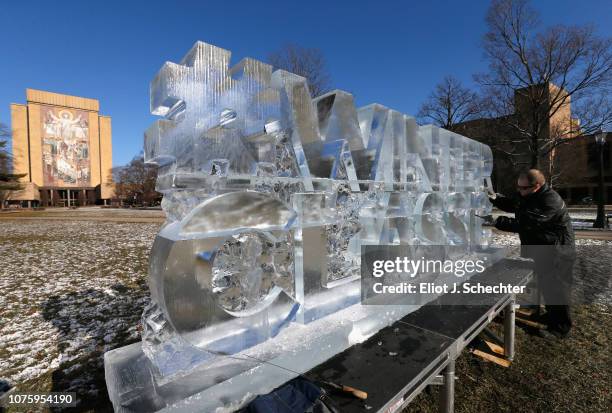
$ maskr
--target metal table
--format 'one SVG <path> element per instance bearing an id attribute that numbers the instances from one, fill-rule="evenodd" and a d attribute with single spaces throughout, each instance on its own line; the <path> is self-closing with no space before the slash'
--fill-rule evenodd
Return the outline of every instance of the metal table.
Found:
<path id="1" fill-rule="evenodd" d="M 514 351 L 515 294 L 498 294 L 476 295 L 472 298 L 466 297 L 465 305 L 447 305 L 452 299 L 448 293 L 377 333 L 365 342 L 352 347 L 314 368 L 305 375 L 311 378 L 343 384 L 368 392 L 368 398 L 364 402 L 349 395 L 334 394 L 333 398 L 341 412 L 398 412 L 409 403 L 428 385 L 441 383 L 440 411 L 448 413 L 454 411 L 455 360 L 466 346 L 497 316 L 504 310 L 504 352 L 507 359 L 512 360 Z M 500 282 L 518 286 L 527 284 L 533 275 L 531 261 L 504 259 L 483 273 L 470 279 L 470 283 L 479 282 L 483 285 L 496 285 Z"/>

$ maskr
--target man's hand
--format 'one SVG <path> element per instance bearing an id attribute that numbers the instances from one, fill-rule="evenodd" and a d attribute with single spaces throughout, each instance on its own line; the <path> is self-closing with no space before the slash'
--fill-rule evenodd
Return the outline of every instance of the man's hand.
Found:
<path id="1" fill-rule="evenodd" d="M 515 219 L 505 216 L 499 216 L 495 221 L 495 222 L 494 226 L 498 229 L 504 231 L 512 231 L 513 228 L 515 223 Z"/>
<path id="2" fill-rule="evenodd" d="M 483 225 L 488 226 L 494 226 L 495 223 L 492 215 L 480 216 L 482 215 L 475 215 L 483 220 Z"/>

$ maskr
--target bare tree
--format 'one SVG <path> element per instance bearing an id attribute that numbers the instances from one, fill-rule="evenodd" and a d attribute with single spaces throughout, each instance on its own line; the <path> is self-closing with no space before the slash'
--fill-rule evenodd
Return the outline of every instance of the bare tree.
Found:
<path id="1" fill-rule="evenodd" d="M 4 204 L 12 191 L 23 189 L 23 185 L 19 182 L 19 178 L 26 176 L 23 174 L 12 174 L 12 157 L 7 148 L 8 144 L 8 139 L 10 139 L 11 135 L 10 129 L 4 124 L 0 123 L 0 209 L 4 207 Z"/>
<path id="2" fill-rule="evenodd" d="M 434 91 L 420 108 L 417 114 L 417 118 L 424 123 L 433 123 L 446 129 L 452 130 L 456 124 L 474 119 L 482 113 L 481 104 L 478 94 L 463 86 L 459 80 L 452 76 L 446 76 L 441 82 L 437 84 Z"/>
<path id="3" fill-rule="evenodd" d="M 325 59 L 320 49 L 314 48 L 305 48 L 295 44 L 286 44 L 278 50 L 272 53 L 268 57 L 268 62 L 276 69 L 282 69 L 304 77 L 307 79 L 311 96 L 314 97 L 320 96 L 330 90 L 330 78 L 327 71 Z"/>
<path id="4" fill-rule="evenodd" d="M 493 0 L 486 17 L 488 31 L 484 39 L 485 55 L 489 63 L 488 73 L 475 76 L 487 96 L 489 116 L 501 117 L 513 132 L 505 141 L 507 155 L 527 156 L 531 167 L 539 167 L 542 160 L 550 160 L 554 155 L 555 148 L 570 141 L 566 138 L 588 133 L 598 129 L 609 127 L 612 117 L 609 95 L 612 77 L 612 39 L 598 37 L 591 26 L 568 26 L 558 25 L 538 31 L 539 25 L 537 14 L 529 5 L 527 0 Z M 570 117 L 570 101 L 574 108 L 574 112 L 581 117 L 578 122 Z"/>
<path id="5" fill-rule="evenodd" d="M 118 168 L 114 168 L 113 172 L 115 184 L 115 195 L 124 203 L 132 205 L 151 205 L 155 204 L 161 200 L 161 194 L 155 191 L 155 187 L 157 176 L 157 167 L 149 164 L 145 164 L 142 156 L 136 156 L 128 165 Z"/>

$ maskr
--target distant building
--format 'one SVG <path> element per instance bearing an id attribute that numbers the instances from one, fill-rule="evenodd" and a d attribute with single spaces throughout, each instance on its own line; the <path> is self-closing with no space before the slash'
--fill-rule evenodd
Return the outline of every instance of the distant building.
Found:
<path id="1" fill-rule="evenodd" d="M 564 198 L 568 204 L 581 204 L 587 196 L 596 201 L 599 197 L 597 183 L 599 160 L 595 139 L 592 135 L 581 135 L 579 122 L 572 117 L 570 97 L 551 117 L 544 113 L 542 118 L 549 119 L 543 127 L 542 136 L 546 138 L 562 131 L 566 143 L 555 148 L 547 159 L 540 159 L 540 167 L 552 182 L 553 186 Z M 520 89 L 515 92 L 514 103 L 514 113 L 505 117 L 476 119 L 455 125 L 452 129 L 456 132 L 487 144 L 491 146 L 494 154 L 494 167 L 492 178 L 497 192 L 508 194 L 515 192 L 516 179 L 519 170 L 530 166 L 531 160 L 527 148 L 527 142 L 520 138 L 514 139 L 516 131 L 509 123 L 524 126 L 530 123 L 528 107 L 525 96 L 530 90 Z M 604 200 L 608 203 L 612 203 L 612 176 L 610 144 L 612 144 L 612 136 L 609 136 L 604 147 Z M 559 87 L 549 83 L 533 87 L 548 97 L 559 92 Z"/>
<path id="2" fill-rule="evenodd" d="M 11 194 L 8 202 L 39 206 L 48 206 L 89 205 L 105 203 L 113 197 L 113 188 L 111 172 L 112 162 L 111 117 L 99 115 L 99 100 L 84 98 L 36 90 L 26 89 L 26 104 L 11 104 L 13 167 L 15 174 L 26 174 L 21 180 L 24 184 L 24 189 Z"/>
<path id="3" fill-rule="evenodd" d="M 557 176 L 555 188 L 568 204 L 574 204 L 597 203 L 599 194 L 599 147 L 593 135 L 584 135 L 572 139 L 570 143 L 558 147 L 556 162 L 564 167 L 562 173 Z M 606 136 L 606 141 L 603 147 L 604 185 L 604 202 L 612 205 L 612 132 Z"/>

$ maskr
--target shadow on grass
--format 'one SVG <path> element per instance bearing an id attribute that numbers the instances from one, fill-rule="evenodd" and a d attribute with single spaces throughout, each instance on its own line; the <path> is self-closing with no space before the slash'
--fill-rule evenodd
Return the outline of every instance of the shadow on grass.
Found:
<path id="1" fill-rule="evenodd" d="M 145 295 L 148 291 L 144 283 L 131 288 L 117 283 L 105 291 L 90 289 L 50 297 L 43 306 L 43 317 L 54 325 L 60 335 L 57 341 L 58 351 L 65 359 L 52 374 L 52 392 L 74 392 L 78 401 L 75 408 L 57 408 L 52 411 L 67 410 L 81 412 L 85 411 L 108 412 L 113 411 L 108 395 L 105 382 L 103 358 L 105 351 L 138 341 L 130 335 L 130 329 L 137 325 L 142 309 L 135 298 Z"/>

